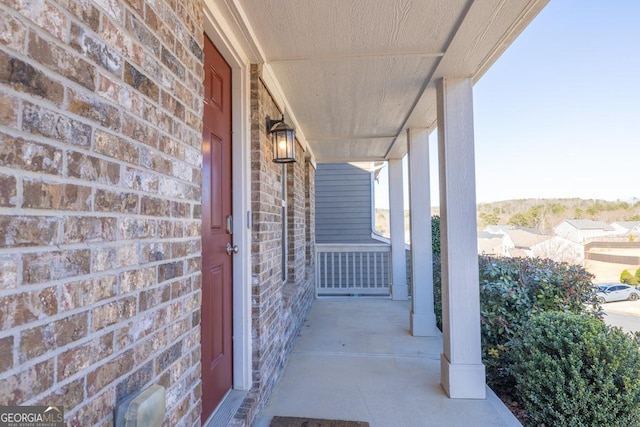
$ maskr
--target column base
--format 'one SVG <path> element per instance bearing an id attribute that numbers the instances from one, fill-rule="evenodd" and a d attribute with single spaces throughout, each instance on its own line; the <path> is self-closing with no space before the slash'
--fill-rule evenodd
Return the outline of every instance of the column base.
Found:
<path id="1" fill-rule="evenodd" d="M 408 292 L 408 288 L 406 285 L 402 286 L 397 286 L 392 285 L 391 290 L 391 298 L 390 299 L 400 301 L 398 300 L 405 301 L 409 299 Z"/>
<path id="2" fill-rule="evenodd" d="M 452 364 L 447 358 L 443 352 L 441 355 L 441 385 L 449 397 L 453 399 L 486 399 L 486 383 L 485 368 L 483 364 Z"/>
<path id="3" fill-rule="evenodd" d="M 411 312 L 410 317 L 410 321 L 411 335 L 419 337 L 432 337 L 439 336 L 443 333 L 437 328 L 435 315 L 434 313 L 428 314 L 424 314 Z"/>

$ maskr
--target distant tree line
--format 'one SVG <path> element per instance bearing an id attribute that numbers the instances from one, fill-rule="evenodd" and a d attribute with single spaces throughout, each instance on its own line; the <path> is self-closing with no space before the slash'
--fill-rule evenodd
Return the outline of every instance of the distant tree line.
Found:
<path id="1" fill-rule="evenodd" d="M 609 223 L 617 221 L 640 221 L 640 201 L 633 203 L 622 201 L 614 201 L 574 199 L 524 199 L 478 204 L 478 225 L 480 229 L 490 225 L 506 224 L 516 226 L 547 230 L 551 229 L 566 219 L 588 219 L 602 221 Z"/>

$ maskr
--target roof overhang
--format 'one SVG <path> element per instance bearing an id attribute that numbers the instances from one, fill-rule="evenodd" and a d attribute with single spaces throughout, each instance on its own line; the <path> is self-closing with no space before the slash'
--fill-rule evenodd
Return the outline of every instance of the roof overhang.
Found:
<path id="1" fill-rule="evenodd" d="M 289 122 L 297 127 L 297 136 L 319 162 L 381 161 L 402 157 L 407 153 L 406 128 L 425 128 L 431 131 L 436 127 L 436 82 L 442 78 L 471 78 L 476 82 L 541 10 L 549 0 L 325 0 L 316 2 L 295 0 L 205 0 L 206 8 L 220 22 L 226 23 L 224 30 L 244 51 L 248 62 L 262 64 L 263 78 L 286 113 Z"/>

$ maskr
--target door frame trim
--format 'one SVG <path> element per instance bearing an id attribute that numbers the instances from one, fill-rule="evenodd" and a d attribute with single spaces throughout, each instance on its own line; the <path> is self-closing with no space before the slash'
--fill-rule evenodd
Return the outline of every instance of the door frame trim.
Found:
<path id="1" fill-rule="evenodd" d="M 239 252 L 234 255 L 233 270 L 233 390 L 250 390 L 252 385 L 252 377 L 251 306 L 251 219 L 250 122 L 250 66 L 246 56 L 236 40 L 228 37 L 231 32 L 227 30 L 225 22 L 217 19 L 221 14 L 212 12 L 205 1 L 204 10 L 204 31 L 232 69 L 232 190 L 233 244 L 238 246 Z"/>

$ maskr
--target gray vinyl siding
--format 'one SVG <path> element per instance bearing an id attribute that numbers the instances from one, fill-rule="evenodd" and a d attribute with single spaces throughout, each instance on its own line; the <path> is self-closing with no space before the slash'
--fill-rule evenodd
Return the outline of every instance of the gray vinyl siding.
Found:
<path id="1" fill-rule="evenodd" d="M 371 173 L 347 163 L 338 164 L 318 164 L 316 172 L 316 243 L 380 243 L 371 238 L 372 228 L 372 214 Z"/>

